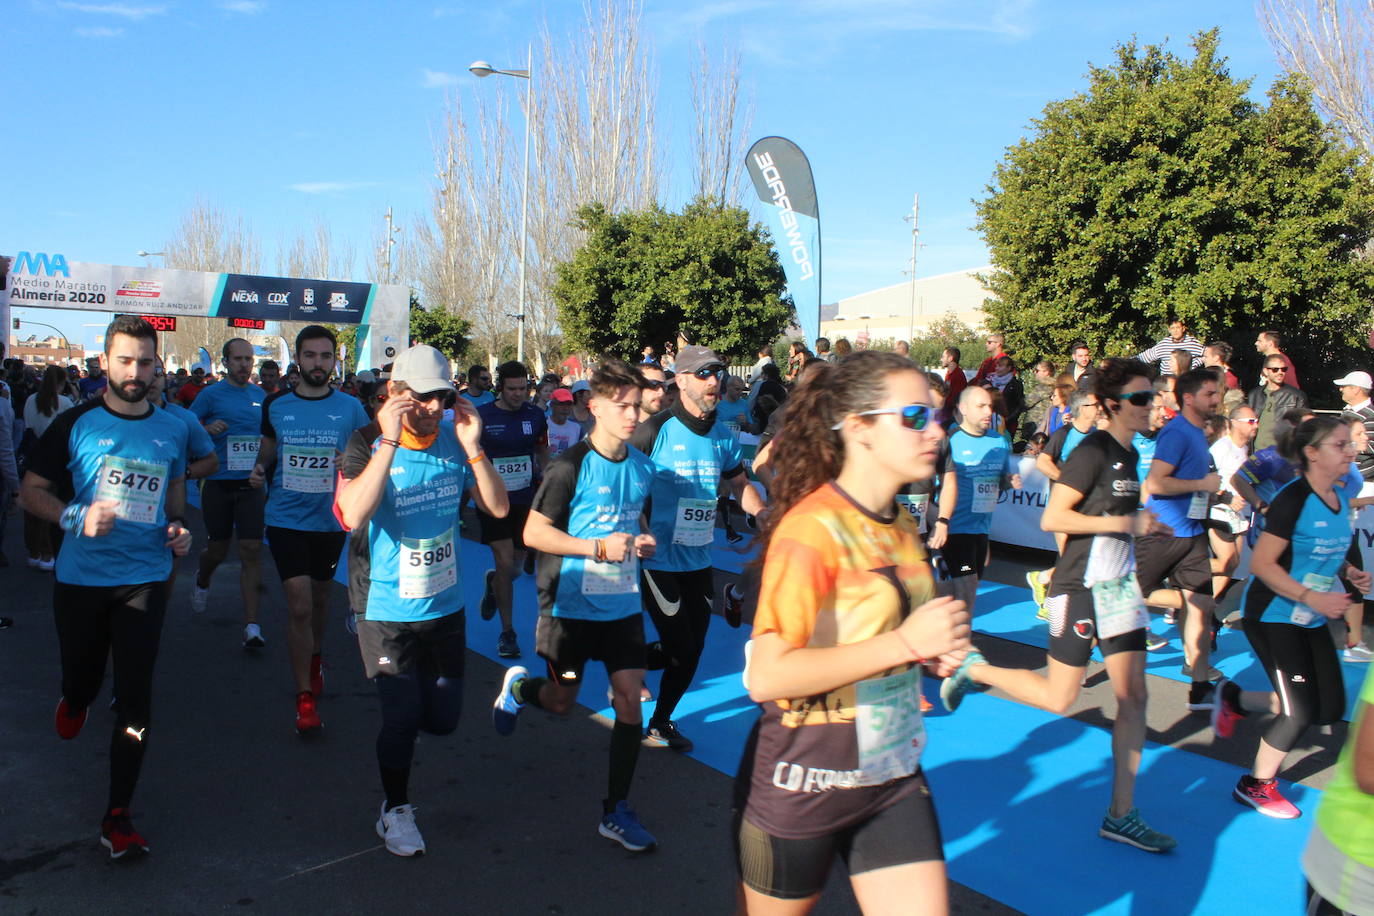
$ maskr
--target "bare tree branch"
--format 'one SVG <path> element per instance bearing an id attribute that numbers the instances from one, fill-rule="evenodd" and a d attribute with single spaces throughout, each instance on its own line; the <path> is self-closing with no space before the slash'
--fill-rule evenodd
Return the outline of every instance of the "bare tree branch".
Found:
<path id="1" fill-rule="evenodd" d="M 738 49 L 726 48 L 717 61 L 713 61 L 705 42 L 699 42 L 696 68 L 691 73 L 691 98 L 694 115 L 694 184 L 697 195 L 712 197 L 726 205 L 739 205 L 743 189 L 743 157 L 748 145 L 753 113 L 751 104 L 740 104 L 741 58 Z"/>
<path id="2" fill-rule="evenodd" d="M 169 268 L 211 272 L 256 273 L 260 270 L 261 248 L 259 241 L 240 216 L 232 216 L 203 199 L 198 198 L 184 215 L 173 234 L 163 245 L 164 265 Z M 192 317 L 178 317 L 178 330 L 164 335 L 164 357 L 170 357 L 183 366 L 195 361 L 198 348 L 204 346 L 215 359 L 223 342 L 231 337 L 221 320 Z"/>

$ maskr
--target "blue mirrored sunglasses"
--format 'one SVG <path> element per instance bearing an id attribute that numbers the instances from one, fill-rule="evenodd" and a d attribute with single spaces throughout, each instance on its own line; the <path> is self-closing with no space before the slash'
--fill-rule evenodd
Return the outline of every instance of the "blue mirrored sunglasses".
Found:
<path id="1" fill-rule="evenodd" d="M 898 414 L 901 425 L 910 430 L 921 431 L 926 429 L 930 423 L 934 410 L 931 406 L 921 404 L 913 404 L 900 407 L 894 407 L 882 408 L 859 412 L 855 416 L 865 416 L 889 414 Z M 843 420 L 833 426 L 831 430 L 839 430 L 843 425 Z"/>

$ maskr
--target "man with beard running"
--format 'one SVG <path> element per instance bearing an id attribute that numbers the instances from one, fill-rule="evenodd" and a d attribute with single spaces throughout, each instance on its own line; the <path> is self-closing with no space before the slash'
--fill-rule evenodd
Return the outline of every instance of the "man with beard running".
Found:
<path id="1" fill-rule="evenodd" d="M 336 365 L 336 338 L 331 330 L 311 324 L 298 332 L 294 356 L 302 374 L 298 386 L 269 395 L 264 403 L 260 448 L 248 482 L 259 490 L 270 480 L 265 515 L 269 546 L 281 579 L 288 609 L 287 650 L 295 682 L 296 729 L 301 735 L 323 727 L 316 707 L 323 687 L 321 645 L 328 614 L 333 578 L 346 537 L 332 510 L 337 461 L 352 433 L 370 422 L 360 400 L 331 388 L 328 383 Z"/>
<path id="2" fill-rule="evenodd" d="M 654 557 L 645 560 L 641 574 L 643 599 L 660 638 L 648 647 L 648 669 L 664 669 L 656 708 L 646 733 L 651 743 L 681 751 L 691 750 L 693 743 L 678 730 L 671 717 L 693 679 L 704 646 L 715 594 L 711 555 L 718 497 L 723 489 L 733 496 L 747 514 L 756 515 L 765 508 L 757 490 L 748 484 L 737 440 L 716 419 L 716 409 L 727 372 L 725 363 L 711 348 L 690 344 L 677 354 L 675 380 L 681 395 L 671 408 L 654 415 L 637 429 L 629 444 L 650 456 L 657 468 L 651 496 L 650 526 L 657 545 Z"/>
<path id="3" fill-rule="evenodd" d="M 148 403 L 146 397 L 156 366 L 156 331 L 143 319 L 120 315 L 107 329 L 101 363 L 109 381 L 101 395 L 56 417 L 40 441 L 23 482 L 22 503 L 27 512 L 60 526 L 64 533 L 58 554 L 53 600 L 62 669 L 62 696 L 55 713 L 55 728 L 62 739 L 76 739 L 102 686 L 107 658 L 113 658 L 113 724 L 110 743 L 110 787 L 100 838 L 114 859 L 148 852 L 148 843 L 132 824 L 129 808 L 145 751 L 150 721 L 152 682 L 174 556 L 186 555 L 192 537 L 183 522 L 188 431 L 180 420 Z"/>

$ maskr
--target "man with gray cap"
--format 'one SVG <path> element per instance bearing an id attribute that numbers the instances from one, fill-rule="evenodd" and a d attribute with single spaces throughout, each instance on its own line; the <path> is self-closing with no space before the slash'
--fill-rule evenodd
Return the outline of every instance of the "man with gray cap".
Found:
<path id="1" fill-rule="evenodd" d="M 656 471 L 651 493 L 650 527 L 659 547 L 654 557 L 644 560 L 641 572 L 643 598 L 660 639 L 648 646 L 648 669 L 664 671 L 654 712 L 647 726 L 649 742 L 681 751 L 690 751 L 693 743 L 681 734 L 671 717 L 693 679 L 705 642 L 715 593 L 710 549 L 714 541 L 717 500 L 723 490 L 736 498 L 746 513 L 756 515 L 765 507 L 757 490 L 749 485 L 737 440 L 715 417 L 727 371 L 724 360 L 707 346 L 689 345 L 677 355 L 675 380 L 681 395 L 671 406 L 640 425 L 630 443 L 652 458 Z"/>
<path id="2" fill-rule="evenodd" d="M 444 735 L 456 729 L 461 708 L 466 645 L 458 518 L 464 494 L 471 494 L 479 510 L 492 517 L 505 517 L 509 501 L 501 478 L 481 450 L 482 421 L 471 401 L 457 397 L 447 360 L 436 349 L 421 344 L 402 353 L 394 364 L 386 401 L 379 407 L 375 421 L 353 433 L 343 456 L 337 503 L 341 520 L 352 532 L 349 549 L 350 606 L 362 615 L 356 630 L 365 671 L 377 686 L 383 718 L 376 748 L 385 800 L 375 827 L 390 853 L 412 857 L 425 851 L 408 796 L 408 782 L 418 731 Z M 453 421 L 442 419 L 446 407 L 454 410 Z"/>
<path id="3" fill-rule="evenodd" d="M 1362 371 L 1353 371 L 1340 378 L 1333 381 L 1339 387 L 1344 405 L 1343 414 L 1349 418 L 1361 420 L 1372 443 L 1363 451 L 1357 454 L 1356 459 L 1360 471 L 1365 481 L 1374 481 L 1374 406 L 1371 402 L 1371 388 L 1374 388 L 1374 381 L 1369 373 Z"/>

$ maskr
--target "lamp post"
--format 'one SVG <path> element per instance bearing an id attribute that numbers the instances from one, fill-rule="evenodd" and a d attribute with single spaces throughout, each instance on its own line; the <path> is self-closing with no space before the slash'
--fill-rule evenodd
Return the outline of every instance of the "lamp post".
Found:
<path id="1" fill-rule="evenodd" d="M 491 67 L 487 62 L 479 60 L 470 65 L 469 71 L 480 78 L 495 74 L 524 78 L 527 82 L 526 89 L 524 155 L 521 214 L 519 302 L 519 312 L 516 316 L 518 332 L 517 343 L 517 359 L 524 363 L 524 327 L 526 316 L 526 263 L 529 160 L 532 109 L 532 47 L 527 47 L 527 68 L 523 70 L 502 70 Z"/>

